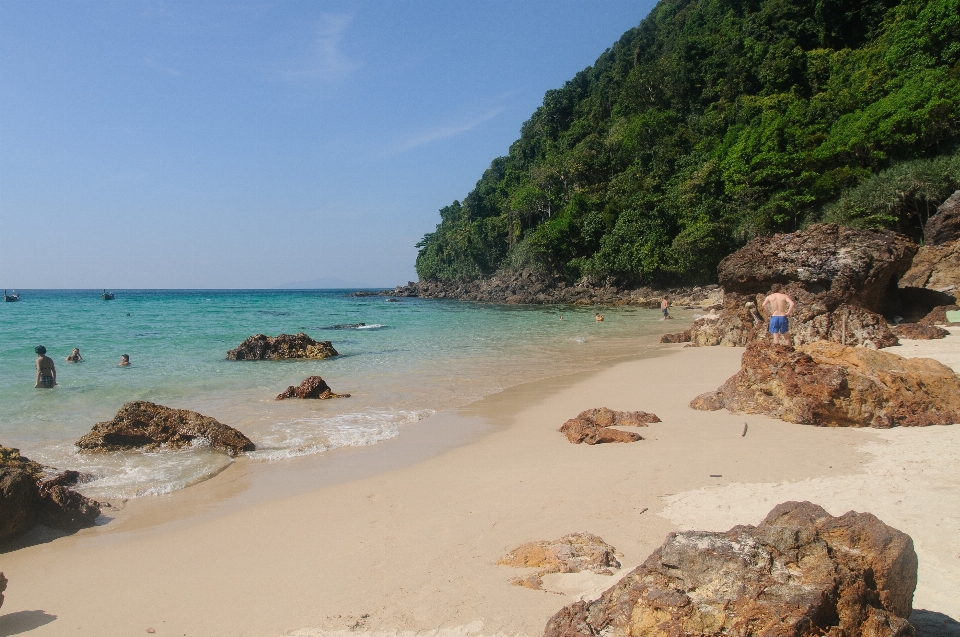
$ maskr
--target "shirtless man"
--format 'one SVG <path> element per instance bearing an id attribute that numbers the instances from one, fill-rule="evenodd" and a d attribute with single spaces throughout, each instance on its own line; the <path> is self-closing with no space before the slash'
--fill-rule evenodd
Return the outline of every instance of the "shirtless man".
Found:
<path id="1" fill-rule="evenodd" d="M 795 303 L 791 297 L 785 293 L 781 292 L 782 288 L 779 284 L 771 287 L 771 292 L 762 302 L 761 306 L 765 308 L 769 306 L 771 316 L 769 322 L 769 331 L 773 336 L 773 341 L 775 345 L 780 344 L 780 336 L 783 335 L 783 344 L 788 346 L 789 342 L 787 335 L 789 324 L 788 318 L 795 307 Z"/>
<path id="2" fill-rule="evenodd" d="M 668 307 L 669 309 L 669 302 L 668 297 L 663 297 L 660 306 L 662 314 L 661 321 L 666 320 L 669 316 Z"/>

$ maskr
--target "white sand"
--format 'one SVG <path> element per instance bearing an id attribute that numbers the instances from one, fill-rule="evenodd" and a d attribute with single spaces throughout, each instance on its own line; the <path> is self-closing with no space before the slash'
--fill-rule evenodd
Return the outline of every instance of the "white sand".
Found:
<path id="1" fill-rule="evenodd" d="M 526 571 L 494 565 L 497 558 L 520 543 L 584 530 L 603 537 L 623 554 L 621 575 L 638 564 L 673 530 L 684 527 L 721 528 L 757 520 L 781 499 L 776 489 L 818 485 L 810 498 L 836 513 L 849 508 L 868 510 L 914 536 L 922 559 L 919 597 L 928 609 L 955 615 L 955 605 L 936 594 L 957 590 L 950 545 L 930 538 L 956 539 L 958 452 L 960 441 L 954 427 L 888 431 L 812 428 L 760 417 L 695 411 L 686 406 L 693 396 L 715 388 L 739 368 L 740 349 L 667 346 L 660 357 L 620 363 L 601 372 L 532 383 L 481 402 L 466 411 L 486 417 L 490 434 L 405 467 L 383 460 L 383 472 L 341 472 L 342 480 L 320 480 L 317 470 L 272 469 L 271 484 L 299 481 L 282 499 L 257 498 L 241 505 L 234 494 L 256 490 L 257 478 L 240 463 L 208 483 L 130 506 L 110 524 L 0 556 L 0 568 L 11 580 L 0 616 L 0 634 L 104 636 L 144 634 L 149 626 L 159 635 L 276 637 L 365 633 L 371 637 L 447 637 L 540 635 L 549 616 L 581 595 L 594 597 L 617 579 L 585 573 L 545 577 L 547 592 L 508 586 L 507 580 Z M 594 406 L 653 411 L 665 421 L 639 430 L 647 439 L 633 444 L 571 445 L 556 429 L 568 418 Z M 330 464 L 363 460 L 365 451 L 328 458 Z M 938 342 L 940 350 L 954 345 L 951 338 Z"/>

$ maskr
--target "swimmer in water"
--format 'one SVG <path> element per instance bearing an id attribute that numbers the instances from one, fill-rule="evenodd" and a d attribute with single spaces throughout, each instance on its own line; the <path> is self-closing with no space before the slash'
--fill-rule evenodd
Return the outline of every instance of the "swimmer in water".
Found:
<path id="1" fill-rule="evenodd" d="M 82 356 L 80 354 L 79 348 L 73 348 L 72 352 L 65 360 L 68 362 L 83 362 Z"/>
<path id="2" fill-rule="evenodd" d="M 46 356 L 46 348 L 40 344 L 34 349 L 37 355 L 36 366 L 37 371 L 35 388 L 52 388 L 57 384 L 56 379 L 56 372 L 55 365 L 52 359 Z"/>
<path id="3" fill-rule="evenodd" d="M 597 322 L 601 322 L 604 321 L 604 318 L 602 314 L 596 312 L 595 319 Z"/>
<path id="4" fill-rule="evenodd" d="M 122 354 L 121 356 L 121 360 L 119 364 L 119 366 L 130 366 L 130 362 L 129 355 L 127 354 Z"/>
<path id="5" fill-rule="evenodd" d="M 668 310 L 670 304 L 667 296 L 662 298 L 660 306 L 662 314 L 661 321 L 668 319 L 670 316 Z"/>

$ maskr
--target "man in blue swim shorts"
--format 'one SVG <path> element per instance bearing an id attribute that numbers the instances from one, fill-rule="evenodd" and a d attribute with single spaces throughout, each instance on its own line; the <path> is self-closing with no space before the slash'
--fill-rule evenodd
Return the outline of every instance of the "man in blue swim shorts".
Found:
<path id="1" fill-rule="evenodd" d="M 781 344 L 780 340 L 782 335 L 784 345 L 790 344 L 790 340 L 787 335 L 789 328 L 789 317 L 795 307 L 795 303 L 790 296 L 782 292 L 782 288 L 778 283 L 771 287 L 771 293 L 763 300 L 762 307 L 769 307 L 770 314 L 769 331 L 773 336 L 774 345 Z"/>

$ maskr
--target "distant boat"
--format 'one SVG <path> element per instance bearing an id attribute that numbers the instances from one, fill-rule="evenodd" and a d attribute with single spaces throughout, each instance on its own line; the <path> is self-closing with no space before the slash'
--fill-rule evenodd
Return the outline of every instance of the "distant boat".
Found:
<path id="1" fill-rule="evenodd" d="M 100 297 L 104 300 L 114 300 L 115 297 L 114 293 L 107 293 L 105 289 Z"/>
<path id="2" fill-rule="evenodd" d="M 6 302 L 17 302 L 21 300 L 19 295 L 14 292 L 8 295 L 6 290 L 4 290 L 3 300 Z"/>

